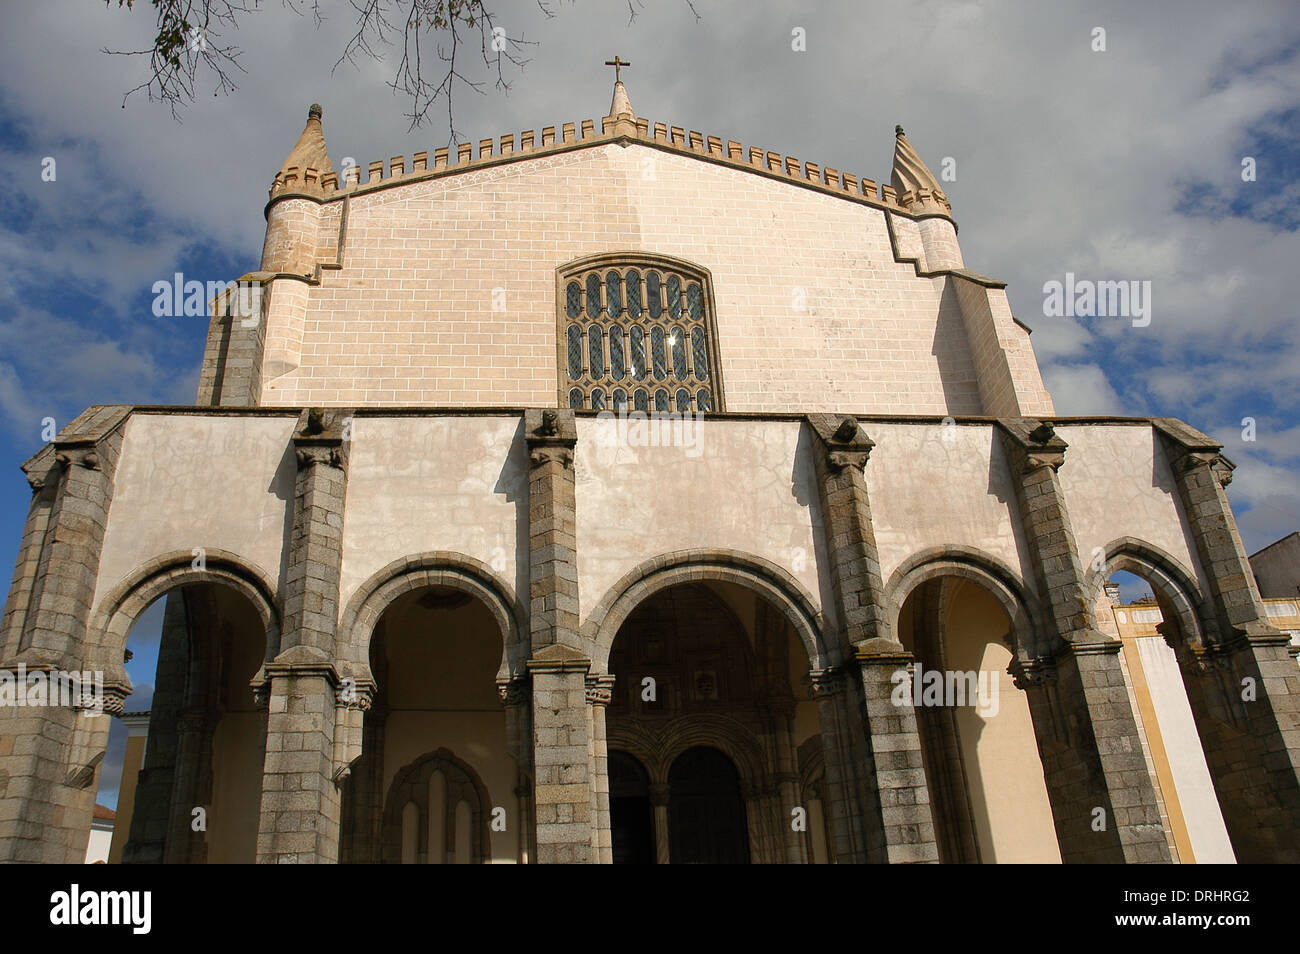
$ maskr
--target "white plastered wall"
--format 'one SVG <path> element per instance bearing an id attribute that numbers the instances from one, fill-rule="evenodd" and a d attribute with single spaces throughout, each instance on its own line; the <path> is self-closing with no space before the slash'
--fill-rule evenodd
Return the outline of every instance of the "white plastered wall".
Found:
<path id="1" fill-rule="evenodd" d="M 1018 573 L 1022 581 L 1032 584 L 1033 577 L 1020 524 L 1015 491 L 995 427 L 990 424 L 888 424 L 865 421 L 864 428 L 876 445 L 865 469 L 882 577 L 886 585 L 899 565 L 917 553 L 932 548 L 971 547 L 995 558 Z"/>
<path id="2" fill-rule="evenodd" d="M 274 584 L 278 580 L 297 467 L 288 448 L 297 416 L 257 417 L 135 414 L 127 421 L 104 541 L 95 598 L 96 609 L 104 594 L 143 564 L 165 553 L 215 547 L 235 553 Z"/>
<path id="3" fill-rule="evenodd" d="M 523 599 L 527 598 L 527 543 L 518 539 L 527 529 L 527 467 L 518 415 L 496 417 L 380 418 L 360 416 L 353 419 L 340 580 L 340 607 L 347 607 L 356 589 L 373 574 L 395 560 L 428 551 L 455 551 L 485 563 Z"/>
<path id="4" fill-rule="evenodd" d="M 812 510 L 817 504 L 812 460 L 802 422 L 716 421 L 692 422 L 692 446 L 643 446 L 637 443 L 635 425 L 629 424 L 626 440 L 619 439 L 616 424 L 584 417 L 577 422 L 576 482 L 579 596 L 582 613 L 589 613 L 623 575 L 652 557 L 679 550 L 727 548 L 758 556 L 790 572 L 821 610 L 824 597 L 818 586 L 819 543 L 814 540 Z"/>

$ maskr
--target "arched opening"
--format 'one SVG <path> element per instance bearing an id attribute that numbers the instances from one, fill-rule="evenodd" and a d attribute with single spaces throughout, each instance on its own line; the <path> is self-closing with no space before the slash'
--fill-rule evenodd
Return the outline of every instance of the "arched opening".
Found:
<path id="1" fill-rule="evenodd" d="M 670 859 L 674 864 L 743 864 L 749 861 L 745 808 L 738 774 L 734 765 L 726 755 L 710 746 L 696 746 L 679 755 L 672 764 L 669 774 L 669 803 Z"/>
<path id="2" fill-rule="evenodd" d="M 799 635 L 783 611 L 758 592 L 735 582 L 708 579 L 664 585 L 636 605 L 623 621 L 609 651 L 609 670 L 617 679 L 607 715 L 608 747 L 635 759 L 646 773 L 656 861 L 804 862 L 809 859 L 805 825 L 792 825 L 792 817 L 807 818 L 799 753 L 817 750 L 803 744 L 820 733 L 819 715 L 808 686 L 809 659 Z M 636 814 L 636 825 L 623 822 L 646 803 L 630 800 L 611 821 L 615 859 L 634 857 L 647 836 L 643 814 Z M 615 772 L 629 783 L 634 774 L 629 763 L 611 761 L 611 799 L 615 788 Z M 639 788 L 629 790 L 628 798 L 641 799 Z"/>
<path id="3" fill-rule="evenodd" d="M 267 632 L 260 611 L 243 592 L 222 582 L 191 582 L 164 592 L 133 619 L 127 639 L 127 672 L 135 689 L 126 702 L 123 723 L 147 729 L 144 733 L 116 726 L 110 741 L 110 762 L 123 758 L 111 860 L 129 863 L 251 863 L 255 861 L 265 743 L 265 713 L 258 708 L 250 685 L 266 655 Z M 110 800 L 102 787 L 117 780 L 102 779 L 100 801 Z"/>
<path id="4" fill-rule="evenodd" d="M 653 864 L 657 860 L 649 775 L 643 765 L 629 753 L 615 750 L 608 753 L 611 828 L 613 835 L 613 863 L 618 864 Z"/>
<path id="5" fill-rule="evenodd" d="M 480 598 L 452 585 L 429 585 L 402 591 L 381 611 L 369 644 L 369 663 L 377 687 L 363 727 L 363 752 L 343 786 L 341 858 L 344 862 L 475 863 L 517 860 L 521 819 L 517 794 L 517 766 L 507 750 L 507 718 L 495 681 L 503 654 L 504 635 L 490 608 Z"/>
<path id="6" fill-rule="evenodd" d="M 1052 814 L 1027 697 L 1016 687 L 1008 670 L 1013 658 L 1013 623 L 1002 603 L 972 575 L 938 575 L 922 580 L 907 596 L 900 611 L 897 630 L 901 643 L 916 657 L 912 674 L 894 687 L 898 703 L 914 706 L 942 863 L 1049 863 L 1061 861 Z"/>
<path id="7" fill-rule="evenodd" d="M 1184 676 L 1190 645 L 1202 642 L 1192 600 L 1165 573 L 1131 555 L 1116 554 L 1103 569 L 1094 607 L 1100 631 L 1122 641 L 1121 666 L 1172 860 L 1178 863 L 1234 863 L 1236 859 L 1211 775 Z"/>

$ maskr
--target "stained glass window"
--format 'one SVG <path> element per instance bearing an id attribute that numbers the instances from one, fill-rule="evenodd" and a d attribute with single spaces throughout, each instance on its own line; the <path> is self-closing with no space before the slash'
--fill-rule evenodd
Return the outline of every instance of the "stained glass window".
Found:
<path id="1" fill-rule="evenodd" d="M 606 258 L 603 265 L 577 269 L 561 276 L 561 401 L 576 409 L 599 410 L 610 408 L 662 412 L 714 411 L 718 400 L 717 366 L 707 276 L 687 266 L 652 264 L 650 259 L 613 265 Z M 628 382 L 663 382 L 664 387 L 629 387 Z"/>

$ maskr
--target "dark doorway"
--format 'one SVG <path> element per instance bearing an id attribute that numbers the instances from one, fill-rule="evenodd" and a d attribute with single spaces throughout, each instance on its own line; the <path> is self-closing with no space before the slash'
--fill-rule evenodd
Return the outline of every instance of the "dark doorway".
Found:
<path id="1" fill-rule="evenodd" d="M 657 861 L 653 826 L 653 810 L 650 802 L 648 773 L 635 757 L 620 751 L 611 751 L 608 755 L 613 860 L 614 864 L 652 864 Z"/>
<path id="2" fill-rule="evenodd" d="M 750 861 L 744 802 L 741 793 L 739 776 L 731 760 L 720 751 L 707 747 L 694 747 L 681 754 L 674 762 L 669 773 L 670 795 L 669 807 L 670 855 L 672 863 L 717 864 L 744 864 Z"/>

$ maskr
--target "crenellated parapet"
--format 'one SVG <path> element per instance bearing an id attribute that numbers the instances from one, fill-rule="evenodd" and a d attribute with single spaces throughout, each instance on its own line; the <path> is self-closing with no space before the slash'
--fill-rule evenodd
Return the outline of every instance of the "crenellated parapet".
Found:
<path id="1" fill-rule="evenodd" d="M 331 202 L 351 193 L 361 193 L 479 169 L 486 166 L 543 156 L 605 143 L 629 144 L 636 142 L 670 153 L 688 155 L 869 204 L 904 216 L 949 215 L 951 206 L 937 184 L 911 185 L 901 193 L 897 185 L 713 135 L 639 117 L 632 112 L 621 83 L 617 86 L 611 114 L 597 121 L 589 119 L 471 141 L 412 154 L 367 162 L 364 182 L 361 163 L 335 172 L 326 161 L 313 164 L 292 161 L 301 150 L 296 149 L 271 184 L 269 209 L 277 200 L 292 196 Z M 919 168 L 930 175 L 918 158 Z"/>

